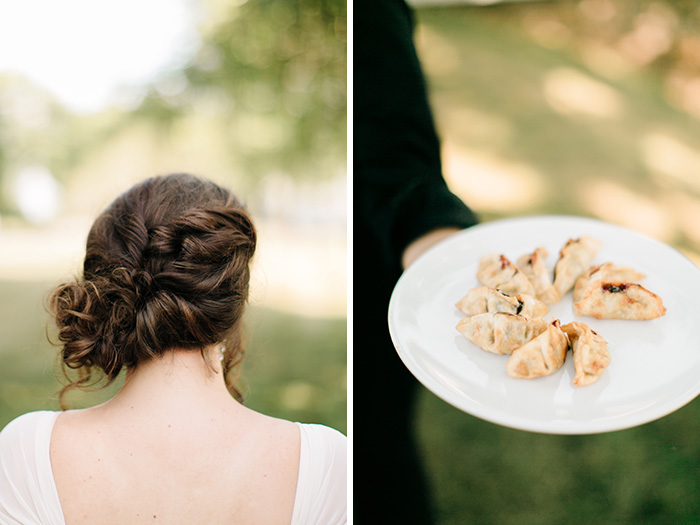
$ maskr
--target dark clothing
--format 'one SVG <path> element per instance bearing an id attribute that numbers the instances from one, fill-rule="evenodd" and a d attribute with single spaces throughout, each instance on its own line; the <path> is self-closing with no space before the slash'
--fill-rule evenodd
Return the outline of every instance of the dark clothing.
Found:
<path id="1" fill-rule="evenodd" d="M 388 334 L 387 313 L 390 295 L 401 273 L 401 254 L 411 241 L 439 227 L 452 226 L 466 228 L 476 223 L 476 217 L 447 187 L 442 176 L 439 141 L 435 131 L 424 80 L 413 43 L 413 23 L 411 11 L 402 0 L 354 0 L 353 88 L 354 104 L 353 126 L 354 198 L 353 236 L 354 264 L 353 294 L 355 307 L 353 312 L 354 334 L 354 504 L 356 523 L 430 523 L 429 499 L 414 439 L 413 408 L 417 382 L 400 361 Z"/>

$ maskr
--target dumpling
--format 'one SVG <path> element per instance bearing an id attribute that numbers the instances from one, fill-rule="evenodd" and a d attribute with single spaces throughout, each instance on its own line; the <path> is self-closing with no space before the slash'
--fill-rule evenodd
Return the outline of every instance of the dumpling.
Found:
<path id="1" fill-rule="evenodd" d="M 521 256 L 516 262 L 517 266 L 529 279 L 535 290 L 535 297 L 546 304 L 553 304 L 559 301 L 560 297 L 553 285 L 548 272 L 545 261 L 547 254 L 546 249 L 539 247 L 532 253 Z"/>
<path id="2" fill-rule="evenodd" d="M 560 327 L 568 336 L 572 348 L 575 374 L 573 384 L 579 386 L 585 386 L 597 381 L 611 361 L 608 345 L 604 338 L 591 329 L 587 324 L 576 322 L 572 322 Z"/>
<path id="3" fill-rule="evenodd" d="M 509 376 L 517 378 L 534 378 L 549 375 L 558 370 L 564 363 L 568 347 L 568 340 L 566 335 L 560 328 L 558 319 L 547 324 L 546 330 L 521 347 L 513 351 L 506 364 L 506 370 Z"/>
<path id="4" fill-rule="evenodd" d="M 560 252 L 560 257 L 554 268 L 554 280 L 553 285 L 560 297 L 563 297 L 573 286 L 575 282 L 589 267 L 596 253 L 602 245 L 601 242 L 590 237 L 583 236 L 577 239 L 569 239 Z"/>
<path id="5" fill-rule="evenodd" d="M 649 320 L 663 316 L 666 311 L 661 298 L 657 295 L 638 284 L 620 282 L 616 283 L 600 282 L 590 290 L 584 298 L 574 303 L 573 308 L 575 315 L 585 315 L 600 319 Z"/>
<path id="6" fill-rule="evenodd" d="M 532 284 L 524 273 L 518 269 L 516 265 L 503 255 L 489 255 L 481 258 L 477 273 L 477 278 L 481 284 L 488 287 L 498 289 L 509 295 L 516 295 L 522 293 L 535 296 L 535 291 Z"/>
<path id="7" fill-rule="evenodd" d="M 546 330 L 548 323 L 544 318 L 528 318 L 521 316 L 504 313 L 484 313 L 461 319 L 456 328 L 461 333 L 470 341 L 484 350 L 496 354 L 511 354 L 515 349 L 520 347 Z"/>
<path id="8" fill-rule="evenodd" d="M 467 295 L 458 302 L 456 306 L 462 313 L 471 316 L 483 313 L 497 313 L 501 312 L 519 315 L 526 317 L 540 317 L 545 315 L 550 310 L 544 303 L 529 295 L 525 294 L 520 294 L 516 296 L 510 296 L 498 290 L 487 287 L 481 287 L 470 290 Z"/>
<path id="9" fill-rule="evenodd" d="M 646 276 L 630 267 L 619 266 L 609 262 L 602 265 L 591 266 L 585 273 L 578 278 L 575 284 L 573 294 L 573 301 L 576 302 L 584 298 L 588 291 L 588 287 L 598 282 L 638 282 Z"/>

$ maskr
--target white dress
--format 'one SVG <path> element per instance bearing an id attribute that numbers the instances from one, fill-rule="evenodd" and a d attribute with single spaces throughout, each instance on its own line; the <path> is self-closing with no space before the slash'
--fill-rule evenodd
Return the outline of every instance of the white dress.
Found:
<path id="1" fill-rule="evenodd" d="M 54 423 L 60 412 L 39 411 L 25 414 L 10 422 L 0 433 L 0 525 L 65 525 L 64 519 L 53 476 L 49 451 L 51 435 Z M 291 525 L 341 525 L 347 523 L 347 453 L 345 436 L 333 429 L 320 425 L 297 423 L 300 431 L 300 460 L 296 494 Z"/>

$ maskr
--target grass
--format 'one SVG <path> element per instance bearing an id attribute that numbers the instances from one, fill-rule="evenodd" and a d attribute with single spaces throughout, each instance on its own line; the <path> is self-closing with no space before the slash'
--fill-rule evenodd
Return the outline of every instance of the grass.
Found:
<path id="1" fill-rule="evenodd" d="M 418 425 L 426 463 L 431 476 L 441 524 L 452 525 L 467 523 L 493 524 L 624 523 L 696 523 L 700 512 L 700 445 L 697 440 L 700 430 L 700 401 L 695 401 L 665 418 L 629 430 L 586 436 L 561 436 L 525 432 L 494 425 L 461 412 L 424 391 L 419 404 Z"/>
<path id="2" fill-rule="evenodd" d="M 297 421 L 325 424 L 347 433 L 346 411 L 346 319 L 321 319 L 301 317 L 259 307 L 249 310 L 248 321 L 249 342 L 241 381 L 247 396 L 246 405 L 265 414 Z M 53 283 L 0 281 L 0 428 L 20 414 L 34 410 L 57 409 L 58 405 L 54 395 L 60 387 L 56 364 L 57 348 L 49 344 L 46 337 L 48 317 L 44 308 L 45 298 Z M 76 406 L 87 406 L 101 402 L 111 396 L 118 387 L 118 383 L 103 391 L 71 394 L 71 402 Z"/>

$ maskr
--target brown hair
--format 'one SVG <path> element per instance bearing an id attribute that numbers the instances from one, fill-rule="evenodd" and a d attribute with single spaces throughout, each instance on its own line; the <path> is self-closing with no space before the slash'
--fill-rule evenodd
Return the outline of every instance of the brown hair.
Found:
<path id="1" fill-rule="evenodd" d="M 227 386 L 234 396 L 241 399 L 230 373 L 242 358 L 240 321 L 248 294 L 250 274 L 249 264 L 256 247 L 256 233 L 250 218 L 242 204 L 227 190 L 209 181 L 187 174 L 172 174 L 148 179 L 136 185 L 120 196 L 97 218 L 88 235 L 82 278 L 59 286 L 51 295 L 50 308 L 59 329 L 62 368 L 69 382 L 60 392 L 61 406 L 67 390 L 89 384 L 95 370 L 102 371 L 109 385 L 124 367 L 128 369 L 175 348 L 198 350 L 204 355 L 204 348 L 217 343 L 226 343 L 222 364 Z M 68 369 L 78 370 L 78 379 L 69 377 Z"/>

